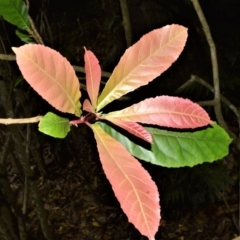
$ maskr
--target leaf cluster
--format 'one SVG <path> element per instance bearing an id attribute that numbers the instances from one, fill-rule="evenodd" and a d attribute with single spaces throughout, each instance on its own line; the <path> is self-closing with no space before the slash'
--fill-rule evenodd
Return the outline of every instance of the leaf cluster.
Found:
<path id="1" fill-rule="evenodd" d="M 211 162 L 219 159 L 228 154 L 228 146 L 231 140 L 225 131 L 215 123 L 211 121 L 206 111 L 198 105 L 187 99 L 167 96 L 160 96 L 143 100 L 133 105 L 120 110 L 107 113 L 102 112 L 105 106 L 142 86 L 146 85 L 170 67 L 183 50 L 187 39 L 187 28 L 176 24 L 172 24 L 159 29 L 156 29 L 145 35 L 135 44 L 126 50 L 100 94 L 101 69 L 98 60 L 94 54 L 85 48 L 84 56 L 86 77 L 86 88 L 89 98 L 81 102 L 80 83 L 71 64 L 58 52 L 41 44 L 27 44 L 18 48 L 14 47 L 12 49 L 16 55 L 16 61 L 23 76 L 30 86 L 57 110 L 75 115 L 77 119 L 71 121 L 48 112 L 39 122 L 39 131 L 57 138 L 65 138 L 72 127 L 81 124 L 85 124 L 90 127 L 94 134 L 101 163 L 104 171 L 122 208 L 128 219 L 141 233 L 153 240 L 159 226 L 160 216 L 159 193 L 156 185 L 149 174 L 136 158 L 161 166 L 172 167 L 193 166 L 205 162 Z M 10 1 L 13 6 L 9 6 L 9 1 L 4 0 L 1 12 L 6 20 L 31 33 L 29 19 L 25 4 L 18 0 Z M 140 146 L 104 122 L 110 122 L 149 144 L 149 149 Z M 181 132 L 160 129 L 154 126 L 179 129 L 193 129 L 206 126 L 204 130 L 192 132 Z M 183 198 L 182 192 L 176 192 L 174 199 Z M 186 180 L 183 174 L 178 181 L 179 185 Z M 206 175 L 203 181 L 212 181 Z M 145 123 L 153 126 L 154 127 L 145 127 Z M 220 186 L 214 189 L 216 193 Z"/>

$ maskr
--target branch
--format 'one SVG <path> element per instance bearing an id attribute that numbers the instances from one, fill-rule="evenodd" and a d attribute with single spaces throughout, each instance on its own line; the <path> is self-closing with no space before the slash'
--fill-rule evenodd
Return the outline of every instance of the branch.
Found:
<path id="1" fill-rule="evenodd" d="M 122 13 L 123 21 L 123 25 L 125 33 L 125 35 L 127 46 L 128 47 L 132 45 L 132 34 L 130 20 L 129 13 L 128 9 L 127 0 L 120 0 L 120 4 Z"/>
<path id="2" fill-rule="evenodd" d="M 4 119 L 0 118 L 0 124 L 10 125 L 11 124 L 21 124 L 32 123 L 36 123 L 40 121 L 42 117 L 43 116 L 35 116 L 37 117 L 28 118 L 24 118 L 18 119 L 8 118 Z"/>
<path id="3" fill-rule="evenodd" d="M 31 29 L 27 29 L 28 33 L 34 38 L 37 43 L 44 45 L 44 43 L 39 33 L 38 32 L 32 19 L 29 15 L 28 18 L 32 29 L 30 30 Z"/>
<path id="4" fill-rule="evenodd" d="M 179 93 L 191 85 L 192 83 L 197 82 L 201 84 L 214 93 L 214 88 L 204 80 L 198 77 L 199 76 L 192 75 L 190 79 L 178 88 L 174 93 L 175 94 Z M 239 126 L 239 130 L 240 128 L 240 111 L 225 97 L 220 94 L 220 100 L 224 103 L 234 112 L 237 117 L 237 119 Z M 219 104 L 218 101 L 217 102 L 215 98 L 213 100 L 198 102 L 199 105 L 204 106 L 212 106 L 215 108 L 216 105 Z M 240 151 L 240 139 L 232 132 L 228 129 L 227 130 L 224 128 L 233 139 L 234 142 Z"/>
<path id="5" fill-rule="evenodd" d="M 214 93 L 214 89 L 211 85 L 201 78 L 195 75 L 191 75 L 191 78 L 177 89 L 174 93 L 174 94 L 178 94 L 179 93 L 188 87 L 195 82 L 197 82 L 204 86 L 209 90 Z M 234 112 L 238 119 L 239 126 L 240 128 L 240 112 L 227 98 L 220 94 L 220 100 L 224 103 Z M 212 101 L 207 101 L 208 103 L 212 102 L 212 104 L 207 104 L 213 106 L 217 103 L 214 100 Z M 202 104 L 199 105 L 203 106 Z"/>
<path id="6" fill-rule="evenodd" d="M 26 216 L 27 211 L 27 207 L 29 192 L 29 188 L 28 179 L 25 175 L 24 183 L 23 198 L 23 202 L 22 211 L 24 216 Z M 30 158 L 29 153 L 29 147 L 30 131 L 30 127 L 28 123 L 27 125 L 27 131 L 26 144 L 25 148 L 26 156 L 26 161 L 30 162 L 29 161 Z"/>
<path id="7" fill-rule="evenodd" d="M 16 61 L 16 56 L 11 54 L 10 55 L 4 54 L 0 54 L 0 60 L 12 61 Z"/>
<path id="8" fill-rule="evenodd" d="M 215 44 L 212 38 L 210 30 L 198 0 L 191 0 L 199 19 L 201 23 L 208 43 L 210 48 L 211 59 L 212 65 L 213 74 L 214 92 L 214 97 L 216 101 L 216 103 L 214 106 L 214 108 L 217 120 L 222 127 L 228 132 L 229 132 L 228 126 L 223 118 L 222 114 L 220 98 L 220 92 L 219 79 L 218 66 L 216 50 Z"/>
<path id="9" fill-rule="evenodd" d="M 28 13 L 28 17 L 30 24 L 30 25 L 32 29 L 26 29 L 27 32 L 34 38 L 37 43 L 44 45 L 44 43 L 40 35 L 37 30 L 33 21 L 29 14 Z M 29 0 L 25 0 L 26 6 L 28 11 L 29 11 L 30 5 Z"/>

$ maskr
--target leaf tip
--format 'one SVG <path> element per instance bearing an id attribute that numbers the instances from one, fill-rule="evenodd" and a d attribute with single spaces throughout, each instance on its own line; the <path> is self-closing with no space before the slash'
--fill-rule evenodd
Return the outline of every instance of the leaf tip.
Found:
<path id="1" fill-rule="evenodd" d="M 16 47 L 11 47 L 14 53 L 16 53 L 18 48 Z"/>

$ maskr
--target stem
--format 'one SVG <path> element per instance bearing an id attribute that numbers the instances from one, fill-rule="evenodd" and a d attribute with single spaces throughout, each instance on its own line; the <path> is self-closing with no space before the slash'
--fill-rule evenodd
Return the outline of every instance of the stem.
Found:
<path id="1" fill-rule="evenodd" d="M 132 34 L 130 20 L 129 13 L 128 9 L 127 0 L 120 0 L 120 4 L 122 13 L 123 21 L 123 25 L 125 33 L 125 35 L 127 46 L 128 47 L 132 45 Z"/>
<path id="2" fill-rule="evenodd" d="M 30 35 L 34 38 L 37 43 L 44 45 L 44 43 L 39 33 L 38 32 L 32 19 L 30 16 L 28 16 L 29 20 L 32 30 L 28 29 L 27 30 Z"/>

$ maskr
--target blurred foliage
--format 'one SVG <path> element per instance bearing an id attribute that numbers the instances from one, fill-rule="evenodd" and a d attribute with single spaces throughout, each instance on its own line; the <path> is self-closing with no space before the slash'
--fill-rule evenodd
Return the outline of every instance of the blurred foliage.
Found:
<path id="1" fill-rule="evenodd" d="M 163 204 L 169 205 L 174 204 L 187 204 L 195 208 L 199 207 L 202 204 L 208 200 L 214 201 L 221 198 L 221 194 L 224 192 L 228 192 L 230 186 L 234 184 L 234 181 L 227 170 L 225 165 L 222 164 L 222 162 L 211 163 L 213 164 L 205 163 L 192 168 L 184 167 L 186 168 L 170 169 L 163 169 L 161 176 L 164 182 L 159 184 L 162 186 L 162 200 Z"/>

